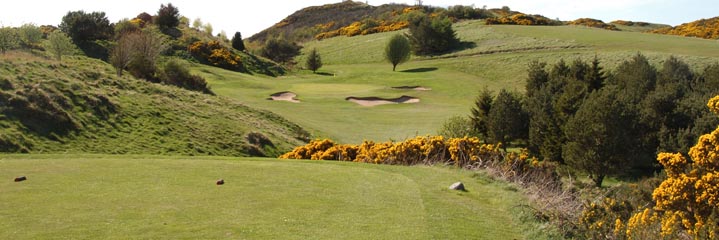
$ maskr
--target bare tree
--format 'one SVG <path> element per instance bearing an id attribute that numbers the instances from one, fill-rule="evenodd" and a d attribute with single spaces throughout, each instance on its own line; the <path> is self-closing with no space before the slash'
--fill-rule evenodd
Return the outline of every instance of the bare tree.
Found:
<path id="1" fill-rule="evenodd" d="M 112 65 L 116 68 L 118 76 L 122 76 L 123 70 L 128 67 L 132 60 L 134 56 L 133 42 L 132 41 L 139 33 L 131 33 L 121 37 L 117 43 L 111 51 L 109 60 Z"/>
<path id="2" fill-rule="evenodd" d="M 168 47 L 164 35 L 155 30 L 146 30 L 140 33 L 128 35 L 128 41 L 131 48 L 132 59 L 128 66 L 130 72 L 137 78 L 143 78 L 150 81 L 155 80 L 156 63 L 157 59 Z"/>

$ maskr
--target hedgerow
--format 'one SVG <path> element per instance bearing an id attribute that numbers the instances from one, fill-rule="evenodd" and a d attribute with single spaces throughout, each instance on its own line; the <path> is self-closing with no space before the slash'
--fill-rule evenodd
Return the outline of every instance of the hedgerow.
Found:
<path id="1" fill-rule="evenodd" d="M 399 165 L 413 165 L 424 164 L 428 165 L 441 164 L 465 168 L 486 168 L 490 166 L 503 172 L 504 177 L 510 180 L 531 175 L 551 175 L 553 179 L 559 180 L 553 170 L 553 165 L 529 157 L 525 151 L 518 153 L 508 153 L 501 150 L 501 144 L 485 144 L 476 137 L 452 138 L 446 139 L 441 136 L 420 136 L 400 142 L 381 142 L 365 141 L 360 145 L 344 144 L 338 144 L 329 139 L 315 140 L 306 145 L 297 147 L 291 151 L 280 156 L 281 159 L 300 159 L 350 161 L 365 163 Z"/>

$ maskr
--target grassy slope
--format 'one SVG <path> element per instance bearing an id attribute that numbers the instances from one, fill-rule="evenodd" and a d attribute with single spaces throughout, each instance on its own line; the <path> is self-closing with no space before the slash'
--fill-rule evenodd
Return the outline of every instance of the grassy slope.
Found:
<path id="1" fill-rule="evenodd" d="M 296 138 L 301 128 L 274 114 L 253 109 L 227 98 L 207 95 L 135 79 L 129 76 L 117 77 L 112 67 L 101 61 L 80 57 L 67 58 L 60 62 L 16 51 L 0 58 L 0 79 L 11 84 L 11 88 L 0 90 L 3 98 L 7 98 L 9 105 L 0 105 L 0 141 L 18 146 L 30 152 L 117 153 L 210 155 L 255 155 L 259 152 L 269 155 L 279 154 L 300 143 Z M 257 132 L 268 138 L 274 146 L 250 143 L 246 135 L 251 132 Z M 38 121 L 37 115 L 50 112 L 49 121 Z M 28 107 L 13 103 L 13 99 L 27 99 Z M 71 123 L 63 122 L 57 112 L 67 113 Z M 57 126 L 66 127 L 63 131 L 56 131 L 49 122 L 61 122 Z M 97 99 L 108 99 L 104 103 Z M 41 109 L 31 113 L 31 109 Z"/>
<path id="2" fill-rule="evenodd" d="M 0 181 L 0 239 L 15 239 L 79 237 L 94 239 L 161 238 L 182 239 L 186 238 L 293 239 L 397 239 L 517 239 L 541 237 L 540 225 L 522 222 L 516 204 L 525 200 L 512 186 L 469 171 L 437 167 L 407 167 L 330 162 L 217 158 L 80 155 L 0 155 L 0 179 L 6 180 L 25 174 L 29 179 L 24 182 Z M 445 188 L 454 181 L 464 181 L 469 192 L 453 192 Z M 225 178 L 226 185 L 216 187 L 215 180 Z"/>
<path id="3" fill-rule="evenodd" d="M 315 75 L 304 72 L 275 79 L 233 73 L 206 67 L 196 67 L 194 71 L 206 77 L 218 94 L 233 97 L 251 106 L 273 111 L 309 129 L 318 137 L 328 137 L 343 142 L 357 143 L 365 139 L 383 141 L 390 139 L 401 140 L 408 137 L 435 133 L 443 121 L 454 115 L 466 115 L 477 92 L 485 86 L 494 90 L 504 88 L 523 92 L 527 65 L 530 61 L 537 60 L 553 63 L 561 59 L 571 61 L 577 58 L 592 59 L 595 55 L 599 57 L 606 69 L 611 69 L 638 52 L 647 55 L 652 62 L 658 65 L 670 55 L 675 55 L 700 70 L 707 65 L 716 62 L 719 55 L 719 45 L 715 41 L 633 32 L 619 32 L 575 26 L 546 27 L 536 26 L 486 26 L 480 21 L 465 21 L 454 25 L 461 40 L 474 43 L 475 47 L 431 58 L 414 57 L 412 61 L 399 66 L 398 70 L 418 70 L 414 72 L 392 72 L 390 64 L 383 62 L 383 50 L 388 38 L 398 32 L 352 37 L 341 37 L 305 43 L 305 51 L 317 47 L 325 64 L 321 71 L 326 75 Z M 422 102 L 417 104 L 379 106 L 371 108 L 361 107 L 343 100 L 349 96 L 366 96 L 397 97 L 402 95 L 409 95 L 421 98 Z M 303 102 L 298 104 L 267 101 L 268 95 L 280 91 L 295 91 Z M 419 85 L 434 88 L 427 92 L 417 92 L 405 90 L 392 90 L 390 86 Z M 302 64 L 303 58 L 299 57 L 298 61 Z"/>

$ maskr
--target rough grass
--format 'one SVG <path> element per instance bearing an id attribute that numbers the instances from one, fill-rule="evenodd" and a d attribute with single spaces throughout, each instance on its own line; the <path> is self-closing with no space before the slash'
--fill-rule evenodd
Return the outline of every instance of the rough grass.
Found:
<path id="1" fill-rule="evenodd" d="M 202 239 L 230 238 L 237 239 L 398 239 L 536 239 L 550 236 L 530 230 L 544 225 L 524 219 L 518 204 L 526 199 L 511 185 L 493 180 L 480 173 L 440 167 L 407 167 L 331 162 L 254 159 L 87 155 L 0 155 L 0 197 L 0 239 L 64 238 L 113 239 L 143 238 Z M 454 181 L 463 181 L 469 192 L 456 192 L 446 189 Z M 15 183 L 11 179 L 20 175 L 27 175 L 28 181 Z M 226 185 L 217 186 L 214 181 L 223 178 Z"/>
<path id="2" fill-rule="evenodd" d="M 639 52 L 647 56 L 657 67 L 670 56 L 674 55 L 687 62 L 700 72 L 707 64 L 716 63 L 719 56 L 719 45 L 716 41 L 634 32 L 620 32 L 573 26 L 522 26 L 484 25 L 482 21 L 464 21 L 454 25 L 457 34 L 469 47 L 439 56 L 415 57 L 409 62 L 398 66 L 398 72 L 391 72 L 391 64 L 384 62 L 382 54 L 385 44 L 392 35 L 405 33 L 401 31 L 352 37 L 339 37 L 305 43 L 305 50 L 317 48 L 325 65 L 316 75 L 302 70 L 285 77 L 271 78 L 234 73 L 204 66 L 196 66 L 194 71 L 207 78 L 217 94 L 235 98 L 248 105 L 277 113 L 310 130 L 315 137 L 328 137 L 343 143 L 358 143 L 366 139 L 375 141 L 400 140 L 418 135 L 434 134 L 445 120 L 456 115 L 467 115 L 477 92 L 485 87 L 496 91 L 502 88 L 523 92 L 528 62 L 538 60 L 553 64 L 561 59 L 570 62 L 577 58 L 590 60 L 597 56 L 605 69 L 609 71 Z M 355 105 L 344 100 L 347 96 L 392 98 L 407 95 L 420 98 L 421 103 L 409 105 L 388 105 L 368 108 Z M 296 104 L 265 101 L 270 94 L 282 91 L 293 91 L 303 103 Z M 432 91 L 397 90 L 390 87 L 405 85 L 431 87 Z M 302 64 L 304 59 L 301 55 L 297 61 Z"/>
<path id="3" fill-rule="evenodd" d="M 255 155 L 276 156 L 302 142 L 298 139 L 305 135 L 300 127 L 275 114 L 250 108 L 231 99 L 188 91 L 174 87 L 151 83 L 128 76 L 117 77 L 111 66 L 101 61 L 82 57 L 67 57 L 61 62 L 27 53 L 13 53 L 0 58 L 0 79 L 11 86 L 0 89 L 0 127 L 0 150 L 14 152 L 41 152 L 165 154 L 242 156 Z M 247 137 L 252 132 L 262 134 L 273 144 L 252 144 Z"/>

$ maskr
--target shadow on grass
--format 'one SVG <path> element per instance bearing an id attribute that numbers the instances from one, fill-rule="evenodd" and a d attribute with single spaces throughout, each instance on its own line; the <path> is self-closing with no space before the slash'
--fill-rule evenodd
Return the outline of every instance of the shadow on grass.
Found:
<path id="1" fill-rule="evenodd" d="M 462 43 L 461 41 L 456 51 L 461 51 L 469 49 L 472 49 L 477 47 L 477 44 L 474 42 L 467 42 L 463 41 Z"/>
<path id="2" fill-rule="evenodd" d="M 318 75 L 327 76 L 335 76 L 335 74 L 326 72 L 317 72 L 314 74 Z"/>
<path id="3" fill-rule="evenodd" d="M 430 67 L 428 68 L 419 68 L 404 70 L 400 72 L 411 73 L 421 73 L 435 71 L 439 69 L 435 67 Z"/>

